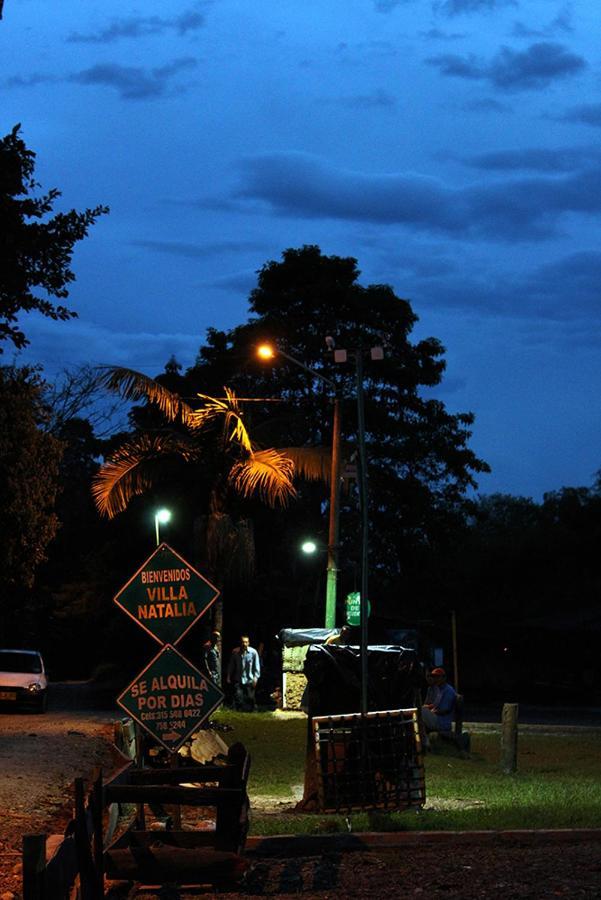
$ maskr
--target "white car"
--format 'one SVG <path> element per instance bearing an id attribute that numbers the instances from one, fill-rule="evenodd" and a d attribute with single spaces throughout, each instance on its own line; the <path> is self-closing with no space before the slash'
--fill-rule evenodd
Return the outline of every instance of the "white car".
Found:
<path id="1" fill-rule="evenodd" d="M 8 704 L 15 706 L 25 706 L 32 707 L 38 712 L 45 712 L 47 704 L 47 696 L 48 682 L 41 654 L 37 651 L 14 649 L 0 649 L 0 706 L 4 707 Z"/>

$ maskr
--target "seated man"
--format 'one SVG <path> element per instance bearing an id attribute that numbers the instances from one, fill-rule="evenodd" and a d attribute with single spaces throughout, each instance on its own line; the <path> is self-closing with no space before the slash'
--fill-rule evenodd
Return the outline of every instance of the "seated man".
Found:
<path id="1" fill-rule="evenodd" d="M 352 634 L 352 629 L 348 624 L 344 624 L 339 633 L 330 635 L 324 642 L 324 645 L 348 645 L 350 642 Z"/>
<path id="2" fill-rule="evenodd" d="M 453 687 L 447 682 L 445 669 L 436 666 L 427 677 L 428 687 L 422 711 L 422 719 L 426 733 L 425 745 L 428 746 L 427 736 L 428 732 L 450 732 L 452 728 L 454 709 L 457 695 Z"/>

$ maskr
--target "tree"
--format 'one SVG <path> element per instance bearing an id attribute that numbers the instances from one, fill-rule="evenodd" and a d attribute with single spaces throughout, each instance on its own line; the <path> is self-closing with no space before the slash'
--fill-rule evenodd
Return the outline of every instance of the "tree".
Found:
<path id="1" fill-rule="evenodd" d="M 37 373 L 30 368 L 0 367 L 0 531 L 3 536 L 0 545 L 0 582 L 3 600 L 1 605 L 3 623 L 6 627 L 12 623 L 17 612 L 20 592 L 32 586 L 36 569 L 46 557 L 48 545 L 56 534 L 59 522 L 55 513 L 59 468 L 63 447 L 62 443 L 43 429 L 48 414 L 43 403 L 43 385 Z"/>
<path id="2" fill-rule="evenodd" d="M 104 463 L 94 481 L 93 492 L 100 513 L 111 518 L 123 511 L 135 496 L 148 492 L 164 474 L 166 465 L 184 465 L 186 475 L 194 483 L 200 480 L 205 488 L 205 497 L 196 512 L 196 530 L 206 564 L 219 584 L 233 578 L 243 579 L 251 576 L 254 563 L 254 542 L 251 524 L 247 516 L 235 509 L 231 501 L 232 492 L 243 498 L 257 497 L 269 506 L 285 506 L 295 494 L 292 478 L 295 466 L 287 455 L 272 448 L 262 449 L 252 441 L 245 426 L 238 400 L 233 392 L 225 387 L 225 398 L 215 398 L 199 392 L 196 409 L 157 380 L 125 368 L 110 368 L 100 378 L 109 389 L 118 390 L 125 399 L 136 401 L 145 398 L 163 422 L 160 429 L 142 431 L 123 443 Z M 172 380 L 178 371 L 172 365 L 166 374 Z M 214 625 L 221 630 L 220 612 Z"/>
<path id="3" fill-rule="evenodd" d="M 100 206 L 80 212 L 74 211 L 56 213 L 48 219 L 60 194 L 56 188 L 36 198 L 33 193 L 40 185 L 34 180 L 35 153 L 28 149 L 19 135 L 20 126 L 16 125 L 11 132 L 0 140 L 0 255 L 3 261 L 0 271 L 0 342 L 10 339 L 16 348 L 22 348 L 28 341 L 18 322 L 19 314 L 34 310 L 55 320 L 66 320 L 77 315 L 62 304 L 55 304 L 51 298 L 66 299 L 69 293 L 68 286 L 76 278 L 70 267 L 74 245 L 86 236 L 89 228 L 100 215 L 108 212 L 108 207 Z"/>
<path id="4" fill-rule="evenodd" d="M 201 348 L 195 369 L 188 373 L 188 390 L 198 383 L 211 384 L 214 378 L 223 379 L 238 392 L 279 396 L 285 403 L 254 432 L 257 437 L 276 446 L 330 444 L 332 390 L 323 382 L 281 358 L 269 369 L 256 360 L 255 346 L 267 338 L 278 342 L 284 351 L 335 382 L 342 398 L 345 453 L 349 460 L 356 449 L 356 409 L 353 365 L 337 365 L 326 349 L 325 336 L 333 336 L 337 347 L 352 350 L 382 346 L 386 357 L 380 362 L 365 361 L 365 382 L 370 503 L 372 595 L 380 612 L 411 617 L 424 602 L 423 590 L 434 555 L 469 508 L 466 491 L 476 486 L 476 476 L 490 470 L 468 447 L 474 417 L 469 413 L 451 413 L 430 393 L 441 381 L 445 367 L 441 342 L 431 337 L 412 344 L 409 337 L 417 318 L 408 301 L 399 298 L 388 285 L 360 285 L 356 259 L 324 255 L 317 246 L 285 250 L 280 261 L 270 261 L 258 272 L 258 285 L 251 293 L 249 322 L 227 332 L 209 330 L 207 344 Z M 343 503 L 341 534 L 342 589 L 352 587 L 353 562 L 357 560 L 357 502 L 352 490 Z M 325 508 L 323 491 L 304 486 L 295 513 L 316 524 L 323 523 Z M 430 581 L 433 596 L 440 586 Z"/>

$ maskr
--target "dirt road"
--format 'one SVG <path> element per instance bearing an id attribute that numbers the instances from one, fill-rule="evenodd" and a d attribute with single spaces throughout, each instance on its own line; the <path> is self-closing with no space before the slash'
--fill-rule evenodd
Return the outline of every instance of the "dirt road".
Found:
<path id="1" fill-rule="evenodd" d="M 0 710 L 0 892 L 0 900 L 21 896 L 21 842 L 23 834 L 40 833 L 61 833 L 72 815 L 73 782 L 76 777 L 90 777 L 96 765 L 110 771 L 114 764 L 112 741 L 114 713 L 50 708 L 48 713 L 40 715 Z"/>

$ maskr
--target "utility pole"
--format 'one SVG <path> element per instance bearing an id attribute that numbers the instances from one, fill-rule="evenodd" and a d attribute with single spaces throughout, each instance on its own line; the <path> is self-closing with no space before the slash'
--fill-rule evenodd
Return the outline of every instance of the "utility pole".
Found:
<path id="1" fill-rule="evenodd" d="M 368 711 L 368 627 L 369 605 L 368 599 L 369 567 L 369 520 L 368 497 L 367 462 L 365 438 L 365 419 L 363 373 L 363 348 L 360 347 L 352 351 L 342 350 L 334 350 L 334 358 L 336 362 L 343 363 L 347 361 L 349 354 L 353 356 L 355 361 L 358 431 L 359 485 L 361 524 L 361 579 L 360 602 L 360 634 L 361 690 L 361 713 L 363 717 Z M 383 360 L 383 348 L 373 347 L 369 351 L 371 360 Z"/>
<path id="2" fill-rule="evenodd" d="M 334 381 L 308 366 L 276 345 L 266 342 L 257 348 L 258 356 L 262 359 L 270 359 L 278 355 L 291 362 L 329 386 L 334 392 L 334 408 L 333 415 L 330 484 L 329 524 L 327 554 L 325 619 L 325 627 L 331 629 L 336 627 L 337 580 L 338 572 L 339 518 L 340 474 L 341 405 L 338 387 Z M 332 339 L 328 337 L 326 341 L 329 348 Z"/>

